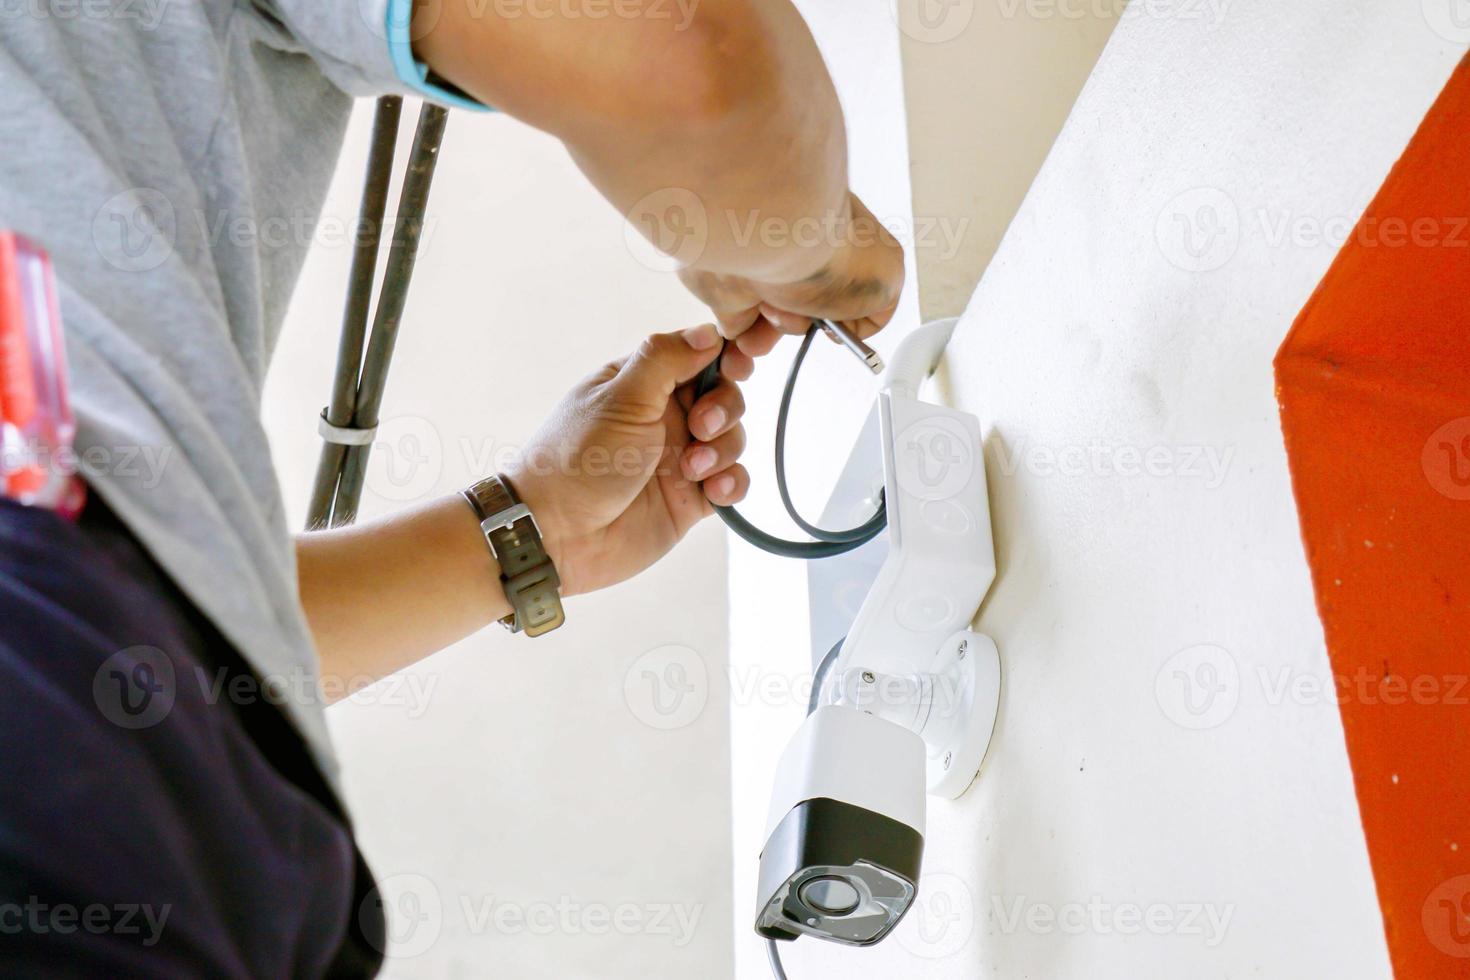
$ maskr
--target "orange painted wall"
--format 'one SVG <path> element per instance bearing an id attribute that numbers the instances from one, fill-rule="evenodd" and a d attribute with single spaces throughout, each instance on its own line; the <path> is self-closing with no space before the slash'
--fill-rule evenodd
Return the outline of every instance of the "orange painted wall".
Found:
<path id="1" fill-rule="evenodd" d="M 1470 979 L 1470 62 L 1469 58 L 1456 73 L 1288 336 L 1275 361 L 1281 414 L 1303 533 L 1338 693 L 1360 808 L 1397 980 Z"/>

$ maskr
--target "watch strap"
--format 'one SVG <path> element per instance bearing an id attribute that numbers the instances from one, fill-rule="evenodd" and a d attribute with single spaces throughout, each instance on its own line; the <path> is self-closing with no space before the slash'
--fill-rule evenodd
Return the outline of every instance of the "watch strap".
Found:
<path id="1" fill-rule="evenodd" d="M 546 549 L 533 515 L 504 477 L 492 476 L 465 490 L 463 496 L 475 510 L 487 543 L 500 566 L 502 586 L 514 612 L 499 621 L 513 632 L 524 632 L 531 637 L 543 635 L 563 625 L 565 616 L 560 594 L 560 578 Z"/>

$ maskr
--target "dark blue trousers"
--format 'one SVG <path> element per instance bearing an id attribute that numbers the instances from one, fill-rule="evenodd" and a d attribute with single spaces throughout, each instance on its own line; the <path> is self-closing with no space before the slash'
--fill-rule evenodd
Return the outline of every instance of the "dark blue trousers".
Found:
<path id="1" fill-rule="evenodd" d="M 382 912 L 344 814 L 295 731 L 272 702 L 223 692 L 259 689 L 249 668 L 152 561 L 107 508 L 94 500 L 78 524 L 0 500 L 0 977 L 367 977 L 378 972 L 383 944 Z"/>

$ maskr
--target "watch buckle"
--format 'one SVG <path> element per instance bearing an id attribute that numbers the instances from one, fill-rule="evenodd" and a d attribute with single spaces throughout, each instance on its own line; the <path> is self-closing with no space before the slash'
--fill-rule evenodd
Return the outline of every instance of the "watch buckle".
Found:
<path id="1" fill-rule="evenodd" d="M 481 531 L 487 535 L 495 531 L 503 529 L 511 529 L 516 522 L 522 519 L 529 519 L 539 535 L 540 530 L 534 516 L 527 505 L 522 502 L 511 506 L 488 517 L 481 522 Z"/>

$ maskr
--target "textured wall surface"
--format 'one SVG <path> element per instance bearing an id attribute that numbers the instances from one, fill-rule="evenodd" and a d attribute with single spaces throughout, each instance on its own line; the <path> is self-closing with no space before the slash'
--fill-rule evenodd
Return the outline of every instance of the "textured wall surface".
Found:
<path id="1" fill-rule="evenodd" d="M 1384 978 L 1389 972 L 1384 936 L 1286 470 L 1270 364 L 1281 339 L 1462 54 L 1466 39 L 1413 4 L 1233 2 L 1207 17 L 1208 4 L 1143 5 L 1120 25 L 967 311 L 951 354 L 948 391 L 985 421 L 1001 576 L 979 623 L 997 638 L 1007 671 L 999 735 L 980 783 L 958 806 L 933 808 L 925 942 L 881 951 L 868 974 L 942 978 L 1031 975 L 1057 978 L 1214 976 Z"/>
<path id="2" fill-rule="evenodd" d="M 1289 482 L 1271 374 L 1274 351 L 1470 41 L 1439 4 L 1237 3 L 1135 3 L 1120 23 L 970 305 L 952 348 L 943 389 L 984 421 L 1001 576 L 978 622 L 997 639 L 1007 669 L 999 731 L 979 783 L 961 802 L 931 806 L 925 896 L 909 922 L 885 945 L 861 952 L 798 944 L 792 974 L 949 980 L 995 977 L 1093 978 L 1262 977 L 1386 978 L 1391 968 Z M 955 92 L 953 113 L 967 111 L 967 93 Z"/>

